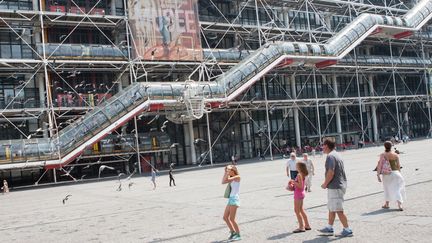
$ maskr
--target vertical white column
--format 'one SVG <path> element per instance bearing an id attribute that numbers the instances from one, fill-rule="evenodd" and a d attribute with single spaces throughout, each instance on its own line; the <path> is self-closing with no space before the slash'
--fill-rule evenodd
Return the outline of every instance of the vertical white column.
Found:
<path id="1" fill-rule="evenodd" d="M 32 2 L 33 6 L 33 10 L 35 11 L 39 10 L 39 0 L 33 0 Z"/>
<path id="2" fill-rule="evenodd" d="M 371 107 L 372 109 L 371 108 L 372 116 L 372 123 L 374 136 L 372 137 L 374 137 L 374 141 L 377 142 L 379 141 L 379 136 L 377 122 L 377 118 L 376 114 L 377 106 L 374 104 L 373 103 Z"/>
<path id="3" fill-rule="evenodd" d="M 432 96 L 432 76 L 430 72 L 427 77 L 428 82 L 425 83 L 426 87 L 427 101 L 426 105 L 428 110 L 429 126 L 429 133 L 432 133 L 432 114 L 431 116 L 432 110 L 431 112 L 432 106 L 432 102 L 431 98 Z"/>
<path id="4" fill-rule="evenodd" d="M 242 130 L 243 141 L 251 141 L 255 139 L 251 136 L 251 124 L 249 115 L 247 110 L 244 110 L 243 115 L 244 113 L 244 124 Z M 253 153 L 252 148 L 252 142 L 248 142 L 247 144 L 243 143 L 243 147 L 245 152 L 246 153 L 241 155 L 245 158 L 252 158 L 256 156 L 257 155 Z"/>
<path id="5" fill-rule="evenodd" d="M 42 55 L 43 59 L 44 77 L 46 94 L 46 98 L 47 108 L 46 110 L 49 128 L 49 133 L 50 137 L 54 137 L 54 122 L 55 116 L 52 101 L 52 96 L 50 80 L 49 80 L 47 67 L 48 65 L 48 60 L 46 57 L 45 42 L 46 44 L 45 35 L 46 31 L 44 25 L 44 21 L 42 13 L 42 10 L 39 10 L 40 31 L 41 35 L 42 51 L 43 49 Z M 42 0 L 39 0 L 39 6 L 42 6 Z M 33 2 L 33 6 L 37 3 Z M 37 38 L 36 36 L 36 40 L 38 40 Z M 60 152 L 59 155 L 60 157 Z"/>
<path id="6" fill-rule="evenodd" d="M 374 142 L 378 142 L 379 141 L 379 137 L 377 120 L 376 109 L 377 111 L 377 106 L 376 104 L 372 104 L 371 107 L 372 122 L 373 136 Z M 375 93 L 373 83 L 373 75 L 369 75 L 368 77 L 368 81 L 370 93 L 370 96 L 375 96 Z"/>
<path id="7" fill-rule="evenodd" d="M 123 89 L 123 84 L 125 87 L 129 86 L 130 83 L 132 83 L 132 81 L 128 74 L 124 74 L 120 79 L 120 81 L 118 83 L 118 91 L 122 91 Z"/>
<path id="8" fill-rule="evenodd" d="M 366 45 L 368 46 L 365 46 L 365 53 L 367 56 L 372 55 L 370 53 L 372 52 L 370 52 L 372 47 L 370 45 Z"/>
<path id="9" fill-rule="evenodd" d="M 116 15 L 116 0 L 111 0 L 111 4 L 110 2 L 111 8 L 111 13 L 109 14 L 114 15 Z"/>
<path id="10" fill-rule="evenodd" d="M 142 173 L 140 151 L 139 145 L 138 130 L 137 122 L 137 118 L 135 115 L 134 119 L 135 133 L 136 148 L 137 150 L 137 155 L 138 171 L 140 175 Z"/>
<path id="11" fill-rule="evenodd" d="M 335 108 L 335 114 L 337 133 L 338 133 L 337 138 L 337 143 L 343 143 L 342 129 L 341 125 L 340 108 L 339 103 Z M 339 97 L 338 94 L 337 78 L 336 74 L 332 74 L 332 84 L 334 91 L 336 99 L 337 98 Z"/>
<path id="12" fill-rule="evenodd" d="M 327 26 L 330 30 L 332 26 L 331 21 L 331 17 L 334 15 L 327 13 L 325 13 L 325 17 L 324 18 L 326 26 Z"/>
<path id="13" fill-rule="evenodd" d="M 364 109 L 366 110 L 367 122 L 368 137 L 371 141 L 372 140 L 374 139 L 373 135 L 373 131 L 371 119 L 371 112 L 368 112 L 366 108 Z M 364 105 L 365 107 L 367 106 L 365 105 Z"/>
<path id="14" fill-rule="evenodd" d="M 286 28 L 289 28 L 289 26 L 288 12 L 287 8 L 283 8 L 281 14 L 281 20 L 283 20 L 283 22 Z"/>
<path id="15" fill-rule="evenodd" d="M 403 105 L 404 107 L 404 111 L 407 111 L 403 113 L 404 115 L 404 120 L 403 124 L 405 125 L 405 131 L 406 135 L 409 135 L 410 134 L 409 127 L 409 111 L 408 113 L 409 108 L 407 104 L 408 103 L 404 103 Z"/>
<path id="16" fill-rule="evenodd" d="M 187 147 L 189 144 L 190 148 L 190 149 L 186 151 L 187 162 L 189 163 L 196 164 L 197 160 L 196 159 L 196 154 L 194 140 L 193 123 L 192 121 L 188 121 L 187 124 L 184 124 L 184 128 L 185 144 Z"/>
<path id="17" fill-rule="evenodd" d="M 295 130 L 296 141 L 296 145 L 299 147 L 301 147 L 301 139 L 299 123 L 299 114 L 298 107 L 294 107 L 293 109 Z M 292 98 L 296 100 L 297 98 L 295 80 L 295 76 L 294 74 L 290 76 L 290 81 L 292 94 Z"/>
<path id="18" fill-rule="evenodd" d="M 44 79 L 43 74 L 39 74 L 39 72 L 36 76 L 37 84 L 38 84 L 39 96 L 40 107 L 45 108 L 46 106 L 45 92 L 44 83 L 45 82 Z"/>
<path id="19" fill-rule="evenodd" d="M 189 128 L 187 123 L 183 123 L 183 130 L 184 144 L 186 148 L 189 146 L 193 146 L 193 141 L 191 141 L 189 134 Z M 190 149 L 185 149 L 185 163 L 187 164 L 191 164 L 191 154 Z"/>
<path id="20" fill-rule="evenodd" d="M 267 130 L 269 145 L 270 159 L 273 160 L 273 153 L 272 148 L 273 150 L 272 143 L 271 130 L 272 128 L 270 123 L 269 114 L 269 109 L 267 95 L 267 89 L 266 85 L 267 85 L 265 76 L 264 78 L 263 76 L 263 81 L 264 93 L 266 108 L 266 120 L 268 129 Z"/>
<path id="21" fill-rule="evenodd" d="M 189 129 L 189 133 L 191 144 L 191 154 L 192 164 L 196 164 L 197 160 L 196 159 L 196 154 L 194 142 L 194 134 L 193 125 L 193 121 L 189 121 L 188 124 Z"/>
<path id="22" fill-rule="evenodd" d="M 42 73 L 38 73 L 37 75 L 36 73 L 36 80 L 39 92 L 39 107 L 44 108 L 46 108 L 46 98 L 45 94 L 46 90 L 44 86 L 45 82 L 44 77 Z M 39 27 L 34 27 L 33 30 L 33 34 L 35 42 L 36 43 L 40 43 L 41 41 L 41 31 Z M 43 136 L 44 138 L 48 138 L 48 123 L 44 122 L 42 127 L 43 131 Z M 33 0 L 33 6 L 34 10 L 38 10 L 38 0 Z M 30 44 L 30 39 L 29 42 Z"/>
<path id="23" fill-rule="evenodd" d="M 212 143 L 210 129 L 209 119 L 209 115 L 207 112 L 206 115 L 207 128 L 208 138 L 209 152 L 210 160 L 210 164 L 213 165 L 212 148 Z"/>

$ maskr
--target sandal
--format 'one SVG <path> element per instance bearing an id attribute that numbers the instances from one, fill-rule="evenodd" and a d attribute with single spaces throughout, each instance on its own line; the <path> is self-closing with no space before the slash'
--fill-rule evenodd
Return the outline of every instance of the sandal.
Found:
<path id="1" fill-rule="evenodd" d="M 306 231 L 302 229 L 301 229 L 297 229 L 292 232 L 294 233 L 301 233 Z"/>
<path id="2" fill-rule="evenodd" d="M 398 201 L 398 205 L 399 211 L 403 211 L 402 203 Z"/>
<path id="3" fill-rule="evenodd" d="M 389 209 L 389 206 L 383 205 L 382 208 L 385 209 Z"/>
<path id="4" fill-rule="evenodd" d="M 305 227 L 306 232 L 307 231 L 312 229 L 309 227 Z"/>

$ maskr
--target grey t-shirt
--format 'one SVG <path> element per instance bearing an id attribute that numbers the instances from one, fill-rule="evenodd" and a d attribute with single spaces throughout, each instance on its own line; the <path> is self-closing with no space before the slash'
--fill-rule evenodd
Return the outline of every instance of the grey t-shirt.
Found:
<path id="1" fill-rule="evenodd" d="M 339 189 L 346 188 L 347 186 L 347 181 L 344 169 L 344 164 L 342 159 L 340 155 L 334 150 L 328 154 L 325 162 L 326 174 L 329 169 L 334 171 L 334 176 L 333 178 L 328 185 L 329 190 L 330 189 Z"/>

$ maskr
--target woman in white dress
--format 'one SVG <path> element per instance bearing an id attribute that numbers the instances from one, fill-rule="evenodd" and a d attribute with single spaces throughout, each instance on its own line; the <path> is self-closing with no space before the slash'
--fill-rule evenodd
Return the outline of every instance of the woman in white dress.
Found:
<path id="1" fill-rule="evenodd" d="M 399 210 L 403 211 L 402 203 L 403 203 L 406 196 L 405 193 L 405 183 L 403 178 L 400 172 L 400 163 L 398 154 L 391 151 L 392 143 L 389 141 L 384 142 L 385 152 L 380 155 L 380 160 L 377 167 L 377 173 L 378 181 L 383 183 L 385 202 L 382 208 L 387 209 L 389 208 L 389 201 L 396 201 L 398 205 Z M 384 172 L 385 163 L 388 163 L 391 168 L 391 172 Z"/>

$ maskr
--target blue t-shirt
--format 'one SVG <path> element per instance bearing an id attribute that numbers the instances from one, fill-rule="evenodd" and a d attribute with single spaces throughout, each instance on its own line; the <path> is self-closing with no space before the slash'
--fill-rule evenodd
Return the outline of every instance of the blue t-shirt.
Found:
<path id="1" fill-rule="evenodd" d="M 334 172 L 334 176 L 333 178 L 328 185 L 327 188 L 332 189 L 339 189 L 346 188 L 347 186 L 347 182 L 346 175 L 344 169 L 344 163 L 340 155 L 334 150 L 328 154 L 325 163 L 326 173 L 327 175 L 328 170 L 333 170 Z"/>

